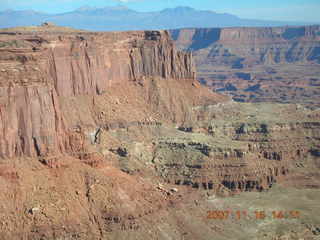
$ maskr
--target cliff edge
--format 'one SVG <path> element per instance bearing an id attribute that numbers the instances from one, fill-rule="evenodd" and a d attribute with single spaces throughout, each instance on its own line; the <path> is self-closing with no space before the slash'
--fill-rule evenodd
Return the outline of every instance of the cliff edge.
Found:
<path id="1" fill-rule="evenodd" d="M 191 54 L 177 51 L 167 31 L 123 32 L 108 33 L 72 32 L 68 33 L 54 32 L 27 32 L 3 32 L 0 36 L 0 90 L 1 94 L 0 129 L 2 133 L 0 148 L 0 156 L 5 158 L 19 156 L 44 156 L 71 151 L 73 143 L 70 137 L 77 127 L 94 128 L 113 122 L 123 122 L 142 121 L 147 118 L 156 121 L 185 121 L 185 116 L 191 106 L 203 102 L 223 102 L 225 98 L 212 93 L 200 86 L 195 80 L 195 70 Z M 129 104 L 133 104 L 137 114 L 130 114 Z M 100 103 L 99 113 L 93 111 L 98 103 Z M 99 114 L 111 112 L 102 120 Z M 117 106 L 113 106 L 112 101 L 118 99 Z M 113 112 L 120 109 L 124 112 L 119 113 Z M 181 99 L 188 94 L 189 99 Z M 72 115 L 69 111 L 77 111 Z"/>

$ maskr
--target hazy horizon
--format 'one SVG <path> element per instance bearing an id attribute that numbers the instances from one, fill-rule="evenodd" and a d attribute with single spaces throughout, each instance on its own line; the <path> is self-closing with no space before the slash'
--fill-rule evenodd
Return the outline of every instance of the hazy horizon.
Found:
<path id="1" fill-rule="evenodd" d="M 109 1 L 95 0 L 90 1 L 84 0 L 80 0 L 76 1 L 72 0 L 32 0 L 28 1 L 24 0 L 17 0 L 13 2 L 9 0 L 1 0 L 0 11 L 4 11 L 9 9 L 17 11 L 24 10 L 31 10 L 54 14 L 69 12 L 73 11 L 84 6 L 94 7 L 99 8 L 117 6 L 119 5 L 124 6 L 139 12 L 147 12 L 160 11 L 167 8 L 186 7 L 190 7 L 199 10 L 206 10 L 218 13 L 226 13 L 235 15 L 241 18 L 277 21 L 297 21 L 309 23 L 320 23 L 320 15 L 318 14 L 320 10 L 320 2 L 317 0 L 282 0 L 281 2 L 273 0 L 266 1 L 244 0 L 240 2 L 236 2 L 229 0 L 224 1 L 206 0 L 199 1 L 191 0 L 107 0 Z"/>

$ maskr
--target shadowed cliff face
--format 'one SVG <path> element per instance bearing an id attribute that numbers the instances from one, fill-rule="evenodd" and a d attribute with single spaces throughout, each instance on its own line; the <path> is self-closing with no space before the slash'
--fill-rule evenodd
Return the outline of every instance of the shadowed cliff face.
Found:
<path id="1" fill-rule="evenodd" d="M 217 28 L 212 28 L 214 29 L 198 29 L 176 30 L 171 30 L 170 32 L 172 37 L 176 42 L 179 47 L 186 50 L 190 50 L 194 51 L 209 47 L 212 44 L 220 40 L 221 33 L 221 29 Z"/>

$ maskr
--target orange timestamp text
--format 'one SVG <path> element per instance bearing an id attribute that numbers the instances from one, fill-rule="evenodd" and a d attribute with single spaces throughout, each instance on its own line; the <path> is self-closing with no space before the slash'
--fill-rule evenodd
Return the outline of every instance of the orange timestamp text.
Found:
<path id="1" fill-rule="evenodd" d="M 238 210 L 234 211 L 226 210 L 214 210 L 212 211 L 208 211 L 207 214 L 207 219 L 222 220 L 226 220 L 230 218 L 236 219 L 238 220 L 243 219 L 247 219 L 248 217 L 253 218 L 257 220 L 263 220 L 267 218 L 279 219 L 297 219 L 301 217 L 300 211 L 294 211 L 296 210 L 288 211 L 264 211 L 258 210 L 250 212 L 251 211 L 242 211 Z"/>

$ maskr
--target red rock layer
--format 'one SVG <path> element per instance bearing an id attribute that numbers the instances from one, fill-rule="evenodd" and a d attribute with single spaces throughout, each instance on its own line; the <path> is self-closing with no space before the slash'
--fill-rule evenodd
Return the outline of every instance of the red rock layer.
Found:
<path id="1" fill-rule="evenodd" d="M 44 43 L 39 46 L 40 50 L 42 56 L 48 58 L 43 70 L 48 72 L 46 74 L 49 80 L 53 81 L 59 96 L 68 96 L 86 94 L 100 94 L 106 91 L 111 85 L 144 77 L 158 76 L 163 78 L 186 79 L 194 78 L 195 71 L 192 60 L 192 55 L 188 53 L 183 53 L 176 50 L 167 32 L 155 32 L 112 33 L 104 34 L 83 34 L 83 36 L 73 36 L 64 37 L 54 36 L 48 43 Z"/>
<path id="2" fill-rule="evenodd" d="M 95 131 L 98 118 L 118 95 L 122 100 L 127 98 L 139 103 L 140 111 L 137 115 L 137 120 L 143 111 L 145 115 L 151 115 L 149 111 L 158 112 L 161 107 L 175 116 L 175 108 L 179 108 L 179 114 L 184 116 L 188 104 L 179 99 L 192 90 L 191 99 L 200 95 L 192 84 L 195 80 L 195 71 L 191 54 L 181 52 L 176 50 L 168 32 L 148 31 L 145 32 L 95 33 L 69 33 L 62 35 L 58 33 L 44 33 L 4 34 L 0 36 L 1 49 L 0 64 L 0 158 L 11 158 L 17 156 L 45 156 L 58 154 L 67 151 L 80 151 L 84 142 L 84 135 L 90 135 L 89 130 L 82 129 L 84 124 L 90 125 L 90 130 Z M 152 78 L 161 79 L 162 85 L 169 86 L 186 82 L 186 86 L 175 97 L 173 91 L 163 90 L 159 92 L 154 84 L 146 84 L 146 79 L 150 82 Z M 104 124 L 111 119 L 116 121 L 131 110 L 127 104 L 121 113 L 112 113 L 99 124 Z M 82 97 L 102 96 L 100 102 L 104 99 L 100 112 L 95 111 L 94 99 L 77 97 Z M 160 94 L 169 99 L 179 97 L 176 103 L 163 104 L 163 100 L 159 99 Z M 61 103 L 63 99 L 63 104 L 72 103 L 70 108 L 64 107 L 65 111 L 61 113 Z M 73 130 L 80 124 L 83 132 L 77 132 Z M 215 99 L 215 95 L 207 93 L 208 99 Z M 132 90 L 133 86 L 143 89 L 138 91 Z M 119 89 L 126 89 L 124 93 L 119 94 Z M 70 112 L 78 108 L 73 117 Z M 82 121 L 85 117 L 89 121 Z"/>
<path id="3" fill-rule="evenodd" d="M 190 29 L 172 30 L 171 34 L 176 41 L 177 45 L 182 49 L 187 49 L 195 51 L 203 50 L 206 52 L 197 53 L 199 59 L 196 64 L 226 65 L 235 60 L 236 57 L 241 58 L 244 64 L 271 63 L 306 61 L 319 61 L 319 57 L 318 53 L 320 45 L 320 26 L 313 26 L 293 27 L 237 28 L 226 28 L 220 29 L 216 28 L 208 29 Z"/>
<path id="4" fill-rule="evenodd" d="M 31 86 L 29 87 L 18 86 L 16 87 L 4 87 L 0 88 L 1 97 L 7 101 L 1 105 L 0 112 L 0 130 L 1 134 L 0 143 L 0 157 L 11 157 L 24 155 L 31 156 L 53 154 L 58 152 L 64 149 L 63 137 L 65 128 L 63 122 L 63 118 L 55 90 L 44 86 L 36 87 Z"/>

